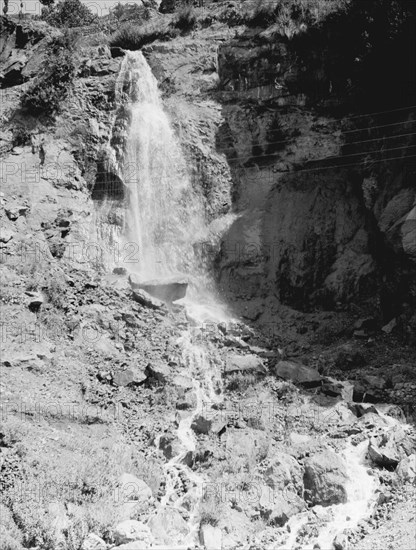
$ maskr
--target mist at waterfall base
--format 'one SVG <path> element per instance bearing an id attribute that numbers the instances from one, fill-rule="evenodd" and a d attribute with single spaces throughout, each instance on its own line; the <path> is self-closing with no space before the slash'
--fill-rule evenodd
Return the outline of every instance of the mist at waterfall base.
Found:
<path id="1" fill-rule="evenodd" d="M 199 191 L 193 188 L 188 172 L 187 163 L 167 114 L 164 109 L 157 81 L 141 52 L 128 52 L 123 61 L 117 84 L 116 96 L 120 99 L 124 93 L 129 99 L 130 124 L 125 154 L 120 168 L 123 181 L 128 190 L 128 204 L 123 237 L 125 241 L 137 244 L 139 262 L 131 266 L 142 281 L 187 280 L 188 286 L 186 298 L 181 301 L 186 306 L 189 317 L 198 321 L 225 320 L 229 317 L 225 309 L 214 296 L 214 285 L 202 266 L 195 249 L 198 244 L 207 240 L 208 232 L 201 195 Z"/>

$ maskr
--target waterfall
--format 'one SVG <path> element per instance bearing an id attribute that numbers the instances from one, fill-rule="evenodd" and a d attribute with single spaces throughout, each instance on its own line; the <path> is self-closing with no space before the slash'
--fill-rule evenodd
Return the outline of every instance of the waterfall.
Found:
<path id="1" fill-rule="evenodd" d="M 198 270 L 192 245 L 206 234 L 206 227 L 202 202 L 192 186 L 187 170 L 187 165 L 176 136 L 163 106 L 156 79 L 142 53 L 139 51 L 127 53 L 123 61 L 116 88 L 118 100 L 126 93 L 130 101 L 129 106 L 130 127 L 124 157 L 121 168 L 123 180 L 128 189 L 128 197 L 129 203 L 126 222 L 125 238 L 137 248 L 139 261 L 131 267 L 144 279 L 153 279 L 162 277 L 183 275 L 194 276 Z"/>

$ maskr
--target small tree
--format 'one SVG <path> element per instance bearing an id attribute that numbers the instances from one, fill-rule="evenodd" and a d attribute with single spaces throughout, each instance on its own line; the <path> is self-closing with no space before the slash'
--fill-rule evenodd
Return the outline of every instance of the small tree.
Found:
<path id="1" fill-rule="evenodd" d="M 49 23 L 57 27 L 77 27 L 90 25 L 96 21 L 97 16 L 92 13 L 90 9 L 81 2 L 81 0 L 63 0 L 56 5 L 51 5 L 43 10 L 42 13 L 43 18 Z"/>
<path id="2" fill-rule="evenodd" d="M 51 7 L 53 5 L 55 0 L 40 0 L 40 3 L 43 5 L 47 7 Z"/>
<path id="3" fill-rule="evenodd" d="M 7 16 L 8 8 L 9 0 L 4 0 L 3 12 L 5 16 L 6 14 Z"/>

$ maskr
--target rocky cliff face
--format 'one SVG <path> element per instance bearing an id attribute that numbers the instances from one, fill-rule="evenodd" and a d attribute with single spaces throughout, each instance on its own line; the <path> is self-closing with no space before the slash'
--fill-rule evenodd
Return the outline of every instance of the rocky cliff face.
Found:
<path id="1" fill-rule="evenodd" d="M 220 282 L 241 299 L 275 294 L 280 301 L 297 309 L 307 310 L 315 305 L 331 308 L 342 303 L 373 301 L 376 310 L 380 307 L 386 321 L 400 313 L 405 302 L 414 302 L 415 288 L 411 281 L 415 268 L 415 243 L 414 130 L 414 116 L 410 108 L 371 116 L 359 115 L 361 109 L 370 107 L 355 90 L 362 84 L 353 69 L 334 73 L 334 65 L 345 62 L 342 51 L 318 51 L 320 41 L 308 36 L 306 31 L 292 40 L 247 33 L 220 46 L 219 53 L 219 73 L 225 122 L 219 134 L 219 147 L 227 156 L 232 170 L 235 206 L 239 216 L 224 239 L 220 267 Z M 406 106 L 406 101 L 381 88 L 378 92 L 384 97 L 375 102 L 386 111 L 393 105 Z M 349 114 L 344 119 L 338 116 L 347 109 Z M 399 56 L 397 48 L 392 47 L 392 53 Z M 351 104 L 355 100 L 355 115 Z M 320 34 L 329 33 L 326 27 Z M 325 43 L 332 43 L 327 35 Z M 306 54 L 306 43 L 311 48 Z"/>

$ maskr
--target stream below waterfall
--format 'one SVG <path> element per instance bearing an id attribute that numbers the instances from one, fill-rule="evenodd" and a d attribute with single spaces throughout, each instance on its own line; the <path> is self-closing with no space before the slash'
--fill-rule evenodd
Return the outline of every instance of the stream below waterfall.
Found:
<path id="1" fill-rule="evenodd" d="M 204 216 L 202 202 L 187 176 L 187 166 L 177 138 L 164 108 L 156 80 L 141 52 L 126 52 L 117 84 L 117 96 L 128 95 L 131 121 L 124 161 L 120 169 L 128 192 L 128 208 L 124 239 L 138 243 L 140 261 L 134 272 L 144 281 L 180 277 L 187 277 L 190 290 L 183 304 L 194 326 L 184 330 L 177 343 L 182 355 L 182 374 L 192 379 L 196 405 L 192 411 L 181 411 L 176 433 L 181 450 L 164 465 L 165 493 L 158 505 L 162 508 L 174 508 L 187 518 L 188 534 L 181 540 L 172 541 L 168 546 L 156 545 L 153 548 L 185 549 L 199 546 L 200 510 L 204 483 L 210 482 L 205 475 L 193 471 L 185 462 L 187 454 L 197 451 L 196 436 L 191 426 L 195 417 L 202 412 L 205 404 L 219 403 L 222 399 L 221 376 L 219 361 L 214 361 L 204 342 L 203 325 L 208 320 L 215 323 L 231 321 L 226 309 L 217 302 L 208 291 L 209 279 L 199 266 L 194 253 L 193 244 L 208 233 Z M 365 459 L 367 440 L 353 446 L 350 437 L 342 454 L 347 467 L 348 480 L 346 488 L 348 499 L 347 503 L 324 507 L 315 506 L 310 510 L 292 516 L 287 523 L 287 538 L 283 545 L 276 543 L 269 546 L 275 550 L 312 550 L 316 545 L 325 550 L 331 548 L 335 536 L 347 528 L 355 528 L 359 521 L 370 515 L 376 500 L 377 479 L 369 474 Z M 310 521 L 312 516 L 322 518 L 317 536 L 311 542 L 301 543 L 302 528 Z M 251 544 L 237 546 L 249 549 Z"/>

